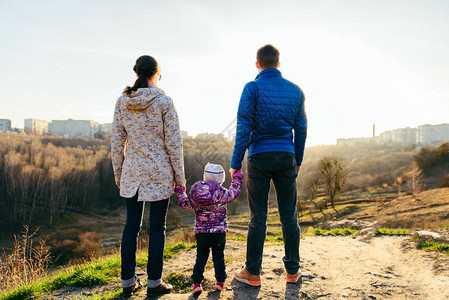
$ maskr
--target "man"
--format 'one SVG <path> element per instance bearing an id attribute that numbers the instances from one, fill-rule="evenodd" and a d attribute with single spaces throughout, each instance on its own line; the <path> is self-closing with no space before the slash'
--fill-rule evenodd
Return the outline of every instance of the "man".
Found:
<path id="1" fill-rule="evenodd" d="M 246 267 L 234 275 L 237 280 L 253 286 L 260 286 L 261 282 L 260 277 L 264 243 L 266 236 L 267 204 L 271 179 L 273 181 L 276 192 L 284 243 L 285 254 L 283 260 L 287 273 L 286 281 L 290 283 L 297 283 L 301 275 L 299 260 L 299 251 L 300 229 L 298 224 L 296 206 L 297 197 L 296 178 L 302 162 L 307 130 L 307 120 L 304 107 L 305 96 L 300 88 L 296 85 L 283 78 L 279 70 L 279 52 L 273 45 L 266 45 L 258 49 L 256 67 L 260 71 L 255 80 L 246 84 L 243 91 L 238 108 L 236 137 L 230 172 L 232 177 L 233 173 L 240 169 L 246 149 L 248 149 L 247 162 L 247 187 L 250 212 L 250 218 L 247 242 Z"/>

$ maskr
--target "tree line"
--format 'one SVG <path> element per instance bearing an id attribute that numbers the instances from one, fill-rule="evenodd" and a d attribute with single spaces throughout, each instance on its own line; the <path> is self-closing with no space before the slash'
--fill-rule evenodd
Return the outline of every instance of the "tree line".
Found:
<path id="1" fill-rule="evenodd" d="M 125 203 L 119 196 L 119 189 L 115 186 L 110 154 L 110 137 L 107 136 L 101 139 L 70 138 L 39 136 L 23 136 L 0 134 L 0 213 L 2 225 L 6 226 L 52 224 L 56 218 L 63 216 L 68 210 L 87 211 L 93 210 L 99 212 L 117 208 Z M 201 134 L 194 138 L 188 137 L 183 139 L 183 143 L 186 177 L 188 190 L 197 180 L 202 180 L 204 167 L 207 162 L 221 164 L 225 170 L 229 169 L 233 146 L 233 140 L 226 139 L 223 135 Z M 229 186 L 231 179 L 227 176 L 224 186 Z"/>
<path id="2" fill-rule="evenodd" d="M 106 136 L 101 139 L 69 138 L 38 136 L 21 136 L 0 134 L 0 213 L 2 226 L 12 223 L 17 225 L 53 223 L 56 218 L 63 216 L 68 210 L 99 211 L 114 209 L 124 204 L 115 185 L 110 154 L 110 137 Z M 349 190 L 387 184 L 393 186 L 399 180 L 401 185 L 407 181 L 403 174 L 410 172 L 412 160 L 425 174 L 430 173 L 433 167 L 449 160 L 448 143 L 435 147 L 425 147 L 417 151 L 414 146 L 406 145 L 387 146 L 383 145 L 319 146 L 306 148 L 305 157 L 298 180 L 299 198 L 304 199 L 314 199 L 318 190 L 324 190 L 332 205 L 339 190 Z M 183 138 L 183 147 L 187 190 L 197 181 L 202 179 L 204 167 L 208 162 L 222 165 L 225 170 L 229 170 L 234 141 L 218 134 L 201 134 L 194 137 Z M 231 180 L 228 172 L 223 186 L 228 188 Z M 246 199 L 246 190 L 244 186 L 239 199 Z M 231 211 L 238 205 L 239 201 L 231 205 Z M 245 174 L 245 163 L 243 163 L 243 173 Z M 418 173 L 415 182 L 420 178 Z"/>
<path id="3" fill-rule="evenodd" d="M 394 189 L 398 198 L 404 188 L 416 199 L 419 192 L 425 188 L 449 187 L 449 143 L 443 143 L 437 146 L 429 146 L 417 147 L 413 145 L 361 145 L 339 146 L 320 146 L 307 149 L 305 162 L 303 166 L 300 183 L 301 187 L 300 192 L 302 199 L 316 200 L 319 191 L 328 197 L 323 203 L 325 209 L 328 200 L 333 208 L 338 192 L 374 187 L 381 190 Z"/>
<path id="4" fill-rule="evenodd" d="M 115 207 L 120 204 L 118 197 L 118 191 L 115 187 L 110 159 L 110 149 L 109 142 L 105 140 L 90 140 L 82 138 L 66 139 L 55 137 L 0 135 L 0 214 L 4 224 L 20 224 L 47 223 L 52 224 L 55 218 L 64 215 L 69 209 L 84 210 Z"/>

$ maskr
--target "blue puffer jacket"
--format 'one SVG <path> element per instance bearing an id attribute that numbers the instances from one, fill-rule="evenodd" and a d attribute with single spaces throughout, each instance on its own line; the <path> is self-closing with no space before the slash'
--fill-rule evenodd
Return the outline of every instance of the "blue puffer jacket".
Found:
<path id="1" fill-rule="evenodd" d="M 307 120 L 304 106 L 305 96 L 301 89 L 293 83 L 283 78 L 279 70 L 275 68 L 270 68 L 260 72 L 254 81 L 247 83 L 242 93 L 238 110 L 237 121 L 237 129 L 234 150 L 231 162 L 231 168 L 236 169 L 241 169 L 241 165 L 246 149 L 248 149 L 248 157 L 259 153 L 275 151 L 284 152 L 289 152 L 295 154 L 297 165 L 300 166 L 302 162 L 307 131 Z"/>

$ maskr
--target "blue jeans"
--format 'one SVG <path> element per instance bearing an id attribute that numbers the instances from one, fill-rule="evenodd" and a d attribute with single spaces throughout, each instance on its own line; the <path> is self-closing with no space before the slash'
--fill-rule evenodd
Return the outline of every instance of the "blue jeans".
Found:
<path id="1" fill-rule="evenodd" d="M 148 279 L 148 287 L 156 287 L 161 283 L 161 279 L 163 264 L 163 256 L 165 240 L 165 228 L 166 216 L 169 200 L 165 199 L 160 201 L 149 202 L 149 238 L 148 261 L 147 269 Z M 126 198 L 127 214 L 126 224 L 124 228 L 122 237 L 121 254 L 122 265 L 121 274 L 122 287 L 128 287 L 133 286 L 136 280 L 135 272 L 136 262 L 136 256 L 138 240 L 138 235 L 141 227 L 141 223 L 144 209 L 144 202 L 137 202 L 138 191 L 135 196 L 131 198 Z"/>
<path id="2" fill-rule="evenodd" d="M 268 196 L 270 188 L 270 183 L 272 179 L 276 192 L 279 212 L 283 236 L 285 255 L 283 258 L 284 265 L 288 273 L 295 274 L 299 269 L 299 256 L 300 228 L 298 224 L 297 213 L 296 209 L 297 197 L 296 179 L 298 173 L 294 154 L 286 152 L 266 152 L 253 155 L 248 159 L 247 164 L 248 174 L 247 183 L 248 199 L 250 211 L 250 219 L 247 240 L 247 245 L 246 268 L 248 272 L 255 275 L 259 275 L 261 269 L 264 243 L 266 236 L 266 225 L 268 209 Z"/>

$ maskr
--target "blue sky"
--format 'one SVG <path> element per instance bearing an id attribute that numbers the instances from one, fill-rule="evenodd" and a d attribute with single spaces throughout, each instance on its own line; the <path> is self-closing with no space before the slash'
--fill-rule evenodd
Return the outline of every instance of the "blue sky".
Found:
<path id="1" fill-rule="evenodd" d="M 125 86 L 132 84 L 135 79 L 132 68 L 137 57 L 143 54 L 153 55 L 161 64 L 163 77 L 159 85 L 175 102 L 183 129 L 194 135 L 203 132 L 219 133 L 234 119 L 243 85 L 258 75 L 254 64 L 256 50 L 263 45 L 271 42 L 281 51 L 281 71 L 286 78 L 298 84 L 306 94 L 306 108 L 309 120 L 309 133 L 307 145 L 332 144 L 340 137 L 369 136 L 375 123 L 378 132 L 401 127 L 448 122 L 449 102 L 449 1 L 380 0 L 244 1 L 14 1 L 0 0 L 0 118 L 11 119 L 14 127 L 23 127 L 23 118 L 54 119 L 90 119 L 102 123 L 111 122 L 115 102 Z"/>

